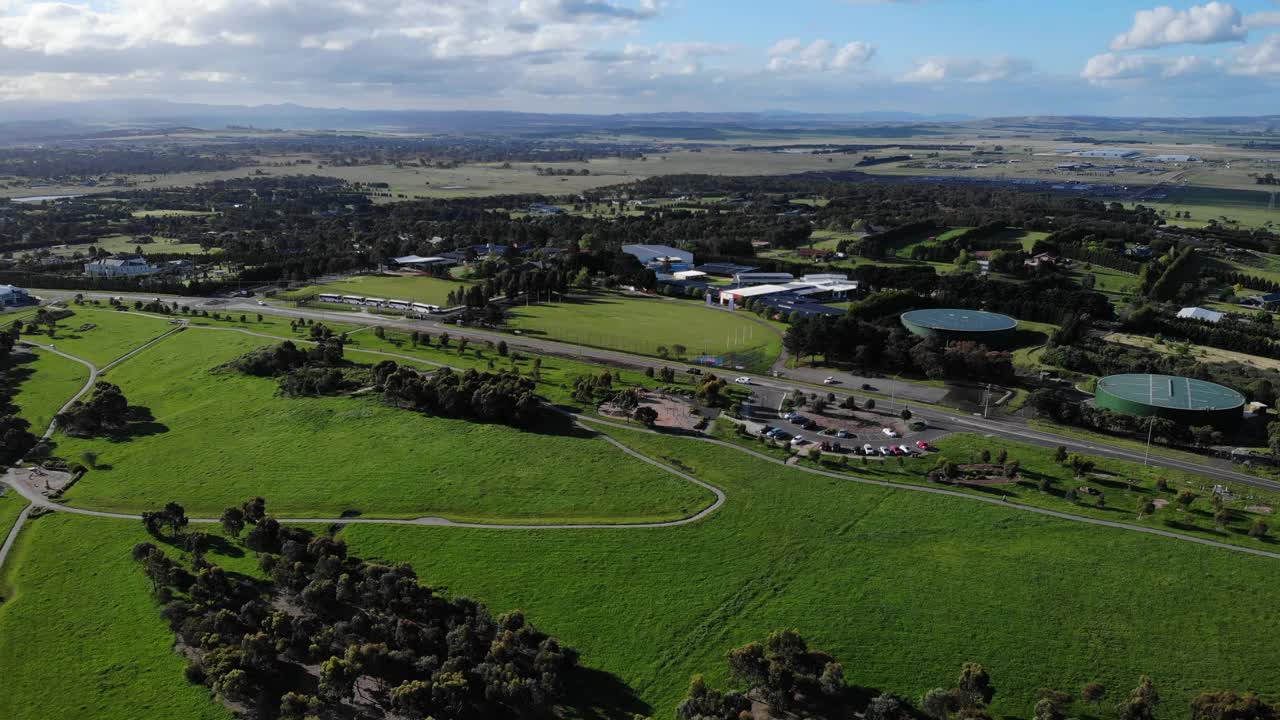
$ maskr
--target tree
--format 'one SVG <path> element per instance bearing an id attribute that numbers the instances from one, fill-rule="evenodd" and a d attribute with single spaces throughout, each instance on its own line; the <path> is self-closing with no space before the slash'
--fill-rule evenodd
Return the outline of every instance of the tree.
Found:
<path id="1" fill-rule="evenodd" d="M 990 675 L 980 663 L 964 663 L 957 685 L 962 707 L 975 707 L 979 708 L 987 706 L 995 694 L 995 688 L 992 684 Z"/>
<path id="2" fill-rule="evenodd" d="M 633 413 L 633 418 L 647 427 L 654 427 L 658 418 L 658 413 L 652 408 L 648 406 L 639 406 Z"/>
<path id="3" fill-rule="evenodd" d="M 872 398 L 868 398 L 864 404 L 864 408 L 869 411 L 874 410 L 876 406 L 876 401 Z"/>
<path id="4" fill-rule="evenodd" d="M 1160 703 L 1160 698 L 1152 680 L 1148 675 L 1142 675 L 1138 685 L 1130 694 L 1129 698 L 1117 706 L 1117 713 L 1122 720 L 1152 720 L 1155 708 Z"/>
<path id="5" fill-rule="evenodd" d="M 956 692 L 940 688 L 936 688 L 927 692 L 921 700 L 921 708 L 925 714 L 934 720 L 947 720 L 951 713 L 959 710 L 959 700 Z"/>
<path id="6" fill-rule="evenodd" d="M 1251 691 L 1241 696 L 1230 690 L 1202 692 L 1191 701 L 1191 720 L 1274 720 L 1277 716 L 1277 708 L 1270 706 Z"/>
<path id="7" fill-rule="evenodd" d="M 1153 501 L 1149 498 L 1145 496 L 1140 496 L 1137 505 L 1137 519 L 1141 520 L 1144 517 L 1152 514 L 1156 511 L 1156 507 Z"/>
<path id="8" fill-rule="evenodd" d="M 241 508 L 231 507 L 224 510 L 220 519 L 221 526 L 225 532 L 233 537 L 238 537 L 242 531 L 245 525 L 245 519 L 243 510 Z"/>
<path id="9" fill-rule="evenodd" d="M 1062 720 L 1066 717 L 1059 705 L 1050 698 L 1042 698 L 1036 703 L 1033 713 L 1034 720 Z"/>
<path id="10" fill-rule="evenodd" d="M 1219 509 L 1214 516 L 1215 525 L 1220 529 L 1225 528 L 1232 521 L 1233 517 L 1232 511 L 1224 506 Z"/>
<path id="11" fill-rule="evenodd" d="M 496 348 L 499 356 L 502 357 L 507 357 L 509 350 L 508 346 L 505 340 L 500 340 L 497 344 Z"/>
<path id="12" fill-rule="evenodd" d="M 1058 463 L 1061 464 L 1067 460 L 1068 456 L 1067 448 L 1061 445 L 1056 448 L 1054 460 Z"/>
<path id="13" fill-rule="evenodd" d="M 343 658 L 332 656 L 321 664 L 319 690 L 321 697 L 333 702 L 341 702 L 352 697 L 358 672 L 352 663 Z"/>
<path id="14" fill-rule="evenodd" d="M 1261 518 L 1256 518 L 1249 529 L 1248 535 L 1253 538 L 1260 539 L 1264 539 L 1268 537 L 1269 527 L 1267 523 Z"/>
<path id="15" fill-rule="evenodd" d="M 375 326 L 374 331 L 374 335 L 379 339 L 385 339 L 385 330 L 383 326 Z"/>
<path id="16" fill-rule="evenodd" d="M 92 469 L 96 469 L 99 456 L 97 452 L 90 450 L 86 450 L 81 454 L 81 458 L 86 466 Z"/>
<path id="17" fill-rule="evenodd" d="M 904 421 L 910 421 L 912 417 L 912 413 L 909 409 L 904 407 L 900 413 L 899 412 L 899 417 Z"/>

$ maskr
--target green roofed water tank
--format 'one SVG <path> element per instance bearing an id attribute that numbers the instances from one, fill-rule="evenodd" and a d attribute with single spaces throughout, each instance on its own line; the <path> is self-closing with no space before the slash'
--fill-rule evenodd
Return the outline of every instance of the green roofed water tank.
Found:
<path id="1" fill-rule="evenodd" d="M 1120 413 L 1143 417 L 1154 416 L 1164 418 L 1189 426 L 1212 426 L 1220 430 L 1234 430 L 1243 416 L 1244 396 L 1235 390 L 1219 384 L 1191 378 L 1163 375 L 1139 374 L 1123 374 L 1105 377 L 1098 381 L 1095 396 L 1095 405 Z"/>
<path id="2" fill-rule="evenodd" d="M 901 317 L 902 324 L 910 332 L 916 335 L 928 337 L 933 336 L 949 341 L 963 340 L 977 342 L 990 347 L 997 347 L 1008 344 L 1011 340 L 1017 327 L 1017 320 L 1005 315 L 972 309 L 923 309 L 906 312 Z"/>

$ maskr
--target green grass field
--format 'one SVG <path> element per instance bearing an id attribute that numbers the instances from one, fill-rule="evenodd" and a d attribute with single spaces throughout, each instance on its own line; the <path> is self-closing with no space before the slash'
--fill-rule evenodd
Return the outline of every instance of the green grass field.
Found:
<path id="1" fill-rule="evenodd" d="M 55 338 L 50 338 L 47 334 L 23 335 L 23 339 L 46 345 L 52 344 L 58 349 L 89 361 L 101 367 L 117 359 L 150 340 L 172 329 L 165 321 L 107 309 L 103 306 L 72 306 L 73 315 L 57 322 Z M 80 330 L 85 325 L 94 325 L 91 329 Z"/>
<path id="2" fill-rule="evenodd" d="M 18 377 L 17 392 L 13 402 L 19 409 L 19 415 L 31 423 L 31 432 L 37 435 L 42 434 L 61 407 L 83 387 L 89 376 L 89 370 L 81 364 L 46 351 L 40 350 L 35 352 L 33 361 L 18 363 L 14 371 Z"/>
<path id="3" fill-rule="evenodd" d="M 617 675 L 653 706 L 653 717 L 668 717 L 695 671 L 722 683 L 725 651 L 777 628 L 793 627 L 843 661 L 849 681 L 913 697 L 953 680 L 961 662 L 985 662 L 998 685 L 995 714 L 1028 717 L 1039 686 L 1076 691 L 1082 683 L 1097 679 L 1109 687 L 1108 703 L 1117 702 L 1143 671 L 1154 675 L 1166 702 L 1161 715 L 1178 718 L 1192 694 L 1205 687 L 1275 687 L 1280 673 L 1261 638 L 1280 630 L 1280 616 L 1271 611 L 1280 595 L 1271 582 L 1275 561 L 1116 530 L 1086 526 L 955 499 L 862 486 L 759 463 L 729 449 L 689 441 L 619 431 L 614 435 L 654 456 L 678 459 L 700 476 L 724 487 L 730 499 L 719 512 L 699 524 L 664 531 L 560 533 L 540 530 L 514 536 L 500 532 L 352 526 L 343 533 L 358 555 L 389 560 L 410 560 L 428 580 L 501 609 L 521 607 L 543 627 L 583 651 L 584 662 Z"/>
<path id="4" fill-rule="evenodd" d="M 4 487 L 0 493 L 0 545 L 2 545 L 18 516 L 28 503 L 23 497 L 11 489 Z M 0 584 L 0 603 L 5 599 L 5 592 L 2 584 Z"/>
<path id="5" fill-rule="evenodd" d="M 215 515 L 223 508 L 255 494 L 268 494 L 276 511 L 287 516 L 334 516 L 351 509 L 379 517 L 442 516 L 461 521 L 512 522 L 634 522 L 672 519 L 692 514 L 713 500 L 708 492 L 625 455 L 602 440 L 580 433 L 525 433 L 505 426 L 429 417 L 385 406 L 374 398 L 280 398 L 273 381 L 208 370 L 270 340 L 237 334 L 193 329 L 169 338 L 109 372 L 105 378 L 119 385 L 132 404 L 149 408 L 156 423 L 124 442 L 57 436 L 57 454 L 76 460 L 87 450 L 99 452 L 99 469 L 93 470 L 67 494 L 72 505 L 137 512 L 176 498 L 194 514 Z"/>
<path id="6" fill-rule="evenodd" d="M 52 254 L 60 256 L 70 256 L 77 252 L 84 254 L 89 248 L 94 247 L 112 254 L 125 253 L 131 254 L 140 246 L 144 254 L 182 254 L 186 255 L 201 254 L 207 251 L 197 243 L 183 243 L 173 238 L 153 237 L 154 243 L 140 244 L 135 236 L 127 235 L 112 235 L 102 237 L 91 243 L 67 245 L 52 249 Z M 221 248 L 211 248 L 208 252 L 221 252 Z"/>
<path id="7" fill-rule="evenodd" d="M 465 283 L 436 278 L 427 277 L 366 275 L 333 282 L 309 286 L 282 294 L 280 299 L 291 300 L 310 300 L 323 293 L 404 300 L 436 305 L 445 305 L 447 296 L 451 291 L 467 288 Z"/>
<path id="8" fill-rule="evenodd" d="M 781 352 L 781 336 L 756 322 L 743 312 L 731 313 L 706 308 L 695 302 L 599 295 L 576 301 L 511 308 L 509 326 L 525 335 L 652 356 L 658 355 L 658 346 L 670 348 L 680 344 L 687 348 L 686 357 L 731 355 L 731 364 L 761 371 L 769 367 Z"/>
<path id="9" fill-rule="evenodd" d="M 1269 209 L 1269 191 L 1261 189 L 1231 189 L 1188 186 L 1170 189 L 1165 198 L 1152 201 L 1143 201 L 1141 204 L 1169 213 L 1166 219 L 1169 224 L 1196 228 L 1206 226 L 1211 218 L 1228 227 L 1253 228 L 1273 227 L 1280 223 L 1280 209 Z M 1190 213 L 1190 219 L 1173 218 L 1174 213 Z"/>
<path id="10" fill-rule="evenodd" d="M 230 720 L 230 714 L 219 704 L 210 701 L 205 687 L 188 684 L 183 678 L 184 660 L 172 650 L 173 638 L 150 595 L 150 582 L 129 555 L 132 545 L 148 539 L 139 523 L 58 514 L 37 519 L 26 525 L 0 576 L 0 595 L 7 599 L 0 607 L 0 677 L 4 678 L 0 701 L 0 716 L 10 720 L 41 720 L 78 717 L 99 720 L 170 720 Z M 213 562 L 224 563 L 223 557 L 211 556 Z"/>

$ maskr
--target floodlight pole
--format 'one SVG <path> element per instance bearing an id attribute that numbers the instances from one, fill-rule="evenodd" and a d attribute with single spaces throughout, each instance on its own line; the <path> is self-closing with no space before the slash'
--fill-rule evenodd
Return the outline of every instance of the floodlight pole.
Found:
<path id="1" fill-rule="evenodd" d="M 1152 439 L 1155 416 L 1153 415 L 1149 424 L 1149 430 L 1144 456 L 1144 466 L 1148 465 L 1149 456 Z"/>

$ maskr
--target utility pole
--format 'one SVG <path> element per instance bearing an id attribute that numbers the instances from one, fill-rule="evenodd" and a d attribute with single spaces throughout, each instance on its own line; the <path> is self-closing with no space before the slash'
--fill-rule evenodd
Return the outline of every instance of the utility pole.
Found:
<path id="1" fill-rule="evenodd" d="M 1150 451 L 1154 426 L 1155 415 L 1152 415 L 1151 418 L 1146 446 L 1144 454 L 1144 466 L 1148 465 Z"/>
<path id="2" fill-rule="evenodd" d="M 987 383 L 985 386 L 983 401 L 983 418 L 987 420 L 989 409 L 989 403 L 991 384 Z"/>

